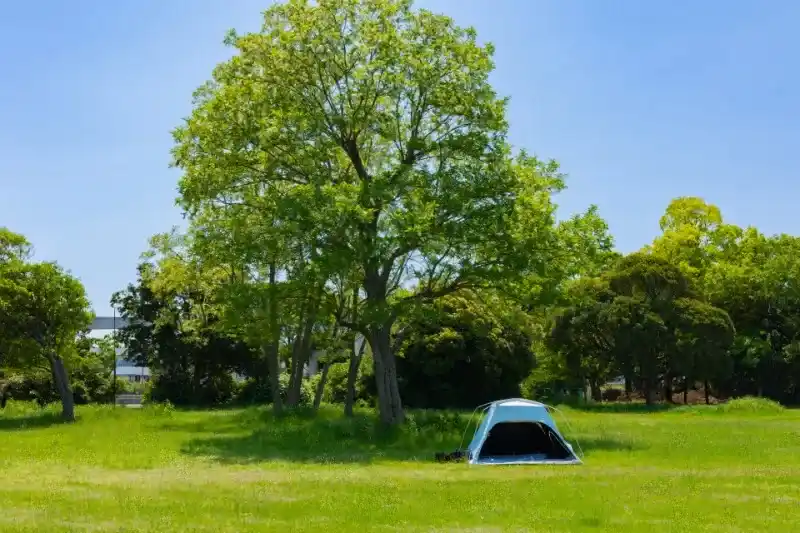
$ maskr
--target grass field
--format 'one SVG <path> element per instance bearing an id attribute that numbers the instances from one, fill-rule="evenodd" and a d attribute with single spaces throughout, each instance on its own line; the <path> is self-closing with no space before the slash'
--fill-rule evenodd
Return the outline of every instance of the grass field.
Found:
<path id="1" fill-rule="evenodd" d="M 800 522 L 800 411 L 748 409 L 757 403 L 745 401 L 731 406 L 683 408 L 659 413 L 564 410 L 571 427 L 561 426 L 573 444 L 577 439 L 585 453 L 585 465 L 553 467 L 486 467 L 432 463 L 434 451 L 450 451 L 459 445 L 466 417 L 450 414 L 414 414 L 408 426 L 397 432 L 380 432 L 366 412 L 344 421 L 335 408 L 326 408 L 315 418 L 300 413 L 275 422 L 265 409 L 185 412 L 155 407 L 140 410 L 102 407 L 82 407 L 78 424 L 60 425 L 52 412 L 31 412 L 13 403 L 0 417 L 0 532 L 111 531 L 115 532 L 378 531 L 510 531 L 575 532 L 583 531 L 778 532 L 796 531 Z"/>

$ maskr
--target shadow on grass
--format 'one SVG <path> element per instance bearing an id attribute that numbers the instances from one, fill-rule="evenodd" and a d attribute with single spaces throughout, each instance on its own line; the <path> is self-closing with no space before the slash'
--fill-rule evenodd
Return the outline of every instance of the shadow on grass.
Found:
<path id="1" fill-rule="evenodd" d="M 302 463 L 372 463 L 382 461 L 399 461 L 432 462 L 436 452 L 450 452 L 468 445 L 475 429 L 474 423 L 467 429 L 468 414 L 426 411 L 409 413 L 407 423 L 401 427 L 388 428 L 381 425 L 371 413 L 359 413 L 350 419 L 327 410 L 320 411 L 317 416 L 308 411 L 293 412 L 277 419 L 268 412 L 249 410 L 237 415 L 210 424 L 206 423 L 190 426 L 163 426 L 167 429 L 204 433 L 188 440 L 181 449 L 187 455 L 209 458 L 227 464 L 244 464 L 269 461 L 286 461 Z M 631 450 L 633 445 L 605 438 L 584 438 L 579 440 L 582 450 L 587 454 L 597 450 Z"/>
<path id="2" fill-rule="evenodd" d="M 567 440 L 572 444 L 576 451 L 578 451 L 578 444 L 583 453 L 589 455 L 597 451 L 626 452 L 634 451 L 638 449 L 642 449 L 641 445 L 636 444 L 607 437 L 583 437 L 571 440 L 567 435 Z"/>
<path id="3" fill-rule="evenodd" d="M 605 402 L 601 403 L 567 405 L 571 410 L 596 413 L 629 413 L 634 414 L 655 413 L 671 411 L 680 408 L 686 409 L 686 406 L 679 404 L 666 404 L 668 403 L 647 405 L 644 403 L 630 402 L 632 403 L 620 402 Z"/>
<path id="4" fill-rule="evenodd" d="M 53 413 L 41 413 L 33 415 L 8 417 L 0 416 L 0 431 L 19 431 L 31 429 L 44 428 L 63 424 L 65 423 L 60 415 Z"/>

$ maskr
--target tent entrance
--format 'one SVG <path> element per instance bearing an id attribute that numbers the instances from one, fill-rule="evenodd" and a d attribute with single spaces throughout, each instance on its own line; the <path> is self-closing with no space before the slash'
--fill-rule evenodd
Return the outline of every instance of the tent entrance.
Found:
<path id="1" fill-rule="evenodd" d="M 477 459 L 482 460 L 521 461 L 570 461 L 575 459 L 574 454 L 555 431 L 546 424 L 539 422 L 500 422 L 492 426 L 480 449 Z"/>

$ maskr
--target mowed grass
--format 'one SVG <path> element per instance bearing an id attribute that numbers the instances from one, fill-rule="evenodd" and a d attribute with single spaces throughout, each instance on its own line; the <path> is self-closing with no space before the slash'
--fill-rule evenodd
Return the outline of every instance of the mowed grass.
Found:
<path id="1" fill-rule="evenodd" d="M 597 531 L 785 532 L 797 530 L 800 520 L 800 411 L 764 409 L 762 403 L 744 402 L 726 407 L 694 407 L 661 412 L 615 412 L 611 407 L 585 411 L 563 409 L 569 426 L 557 417 L 563 432 L 585 452 L 585 465 L 556 467 L 478 466 L 433 463 L 433 453 L 458 448 L 468 414 L 413 413 L 409 424 L 400 431 L 382 431 L 365 411 L 351 420 L 341 418 L 336 407 L 327 407 L 315 417 L 303 412 L 275 421 L 266 409 L 182 411 L 153 407 L 141 409 L 82 407 L 78 423 L 60 425 L 52 411 L 32 412 L 13 404 L 0 417 L 0 532 L 111 531 L 115 532 L 378 531 L 513 531 L 564 532 Z"/>

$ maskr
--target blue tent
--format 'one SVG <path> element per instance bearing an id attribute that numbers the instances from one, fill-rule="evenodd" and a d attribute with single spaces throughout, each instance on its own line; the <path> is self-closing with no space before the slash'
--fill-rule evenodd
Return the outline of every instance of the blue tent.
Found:
<path id="1" fill-rule="evenodd" d="M 486 407 L 485 414 L 467 449 L 469 464 L 581 464 L 581 460 L 574 452 L 572 446 L 562 436 L 546 405 L 538 402 L 522 399 L 508 399 L 494 402 Z"/>

